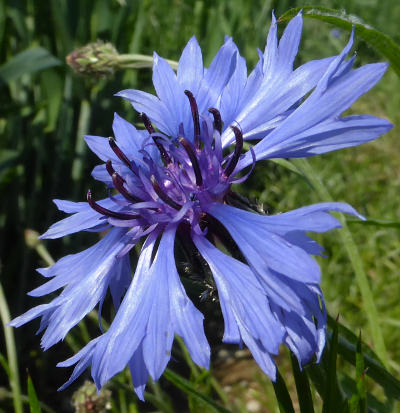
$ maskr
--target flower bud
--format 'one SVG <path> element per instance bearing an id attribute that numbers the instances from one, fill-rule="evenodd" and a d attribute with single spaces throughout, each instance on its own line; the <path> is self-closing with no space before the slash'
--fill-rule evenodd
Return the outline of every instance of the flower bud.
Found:
<path id="1" fill-rule="evenodd" d="M 115 69 L 118 64 L 118 52 L 113 45 L 99 40 L 82 47 L 76 49 L 66 57 L 67 64 L 77 73 L 87 75 L 106 76 L 110 76 L 114 74 Z"/>

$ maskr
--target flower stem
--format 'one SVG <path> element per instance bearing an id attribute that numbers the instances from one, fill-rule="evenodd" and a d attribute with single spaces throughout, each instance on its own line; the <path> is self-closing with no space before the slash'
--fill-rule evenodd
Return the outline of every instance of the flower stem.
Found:
<path id="1" fill-rule="evenodd" d="M 153 56 L 138 54 L 120 54 L 115 58 L 116 64 L 119 69 L 123 69 L 133 67 L 153 67 Z M 178 65 L 176 61 L 165 59 L 170 65 L 173 69 L 177 69 Z"/>
<path id="2" fill-rule="evenodd" d="M 23 407 L 21 395 L 21 391 L 18 367 L 17 354 L 16 352 L 15 341 L 12 327 L 6 326 L 10 321 L 10 315 L 4 292 L 1 283 L 0 285 L 0 315 L 3 325 L 7 356 L 10 371 L 9 374 L 9 380 L 12 393 L 14 409 L 15 413 L 23 413 Z"/>
<path id="3" fill-rule="evenodd" d="M 377 354 L 385 366 L 388 367 L 389 363 L 386 349 L 377 311 L 373 297 L 358 249 L 355 243 L 352 235 L 346 223 L 345 219 L 342 214 L 339 218 L 343 227 L 339 232 L 343 245 L 347 253 L 353 268 L 358 286 L 362 297 L 363 306 L 366 313 L 372 336 L 372 338 Z M 322 201 L 331 202 L 334 200 L 328 190 L 309 162 L 305 159 L 293 159 L 293 164 L 299 168 L 315 189 Z"/>

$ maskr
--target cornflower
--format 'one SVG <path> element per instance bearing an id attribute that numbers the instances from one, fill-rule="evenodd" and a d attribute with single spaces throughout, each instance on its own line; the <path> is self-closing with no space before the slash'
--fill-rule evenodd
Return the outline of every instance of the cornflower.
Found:
<path id="1" fill-rule="evenodd" d="M 128 100 L 141 115 L 145 130 L 139 130 L 116 114 L 113 125 L 114 138 L 86 136 L 87 145 L 105 163 L 94 168 L 93 177 L 105 183 L 110 191 L 108 198 L 98 201 L 89 190 L 86 202 L 55 201 L 58 208 L 71 215 L 51 226 L 42 237 L 53 239 L 81 231 L 109 231 L 102 239 L 85 251 L 62 258 L 51 267 L 37 270 L 50 281 L 30 292 L 31 296 L 41 296 L 65 287 L 51 303 L 39 305 L 13 320 L 11 325 L 18 326 L 41 316 L 42 346 L 45 350 L 62 340 L 72 328 L 99 304 L 100 311 L 109 289 L 116 313 L 108 330 L 102 332 L 74 356 L 58 365 L 64 367 L 76 365 L 71 377 L 61 390 L 74 381 L 90 364 L 92 376 L 98 388 L 129 365 L 135 390 L 141 400 L 149 377 L 158 380 L 170 360 L 174 334 L 182 337 L 194 362 L 205 368 L 209 367 L 210 349 L 203 327 L 203 316 L 189 298 L 181 282 L 175 261 L 174 248 L 178 238 L 189 248 L 196 248 L 214 279 L 224 320 L 224 342 L 246 345 L 263 371 L 274 381 L 276 377 L 274 358 L 283 342 L 295 354 L 301 367 L 313 358 L 320 359 L 325 344 L 326 312 L 320 286 L 320 268 L 311 255 L 322 255 L 323 248 L 307 236 L 308 232 L 322 233 L 340 227 L 340 222 L 329 213 L 336 211 L 361 217 L 351 206 L 341 203 L 321 203 L 270 216 L 237 207 L 246 206 L 232 190 L 232 185 L 244 182 L 258 161 L 273 158 L 307 157 L 367 142 L 390 130 L 392 126 L 388 121 L 368 115 L 341 116 L 358 98 L 376 84 L 386 70 L 386 63 L 376 63 L 353 69 L 354 57 L 346 60 L 353 42 L 353 33 L 343 51 L 337 56 L 311 61 L 293 70 L 302 30 L 302 17 L 300 13 L 290 22 L 278 44 L 276 20 L 273 16 L 266 47 L 253 71 L 247 76 L 246 63 L 231 38 L 227 39 L 207 70 L 203 66 L 201 50 L 194 36 L 188 43 L 181 56 L 176 74 L 164 59 L 154 54 L 153 81 L 157 96 L 136 90 L 124 90 L 116 95 Z M 131 274 L 129 251 L 142 239 L 143 243 L 133 278 Z M 245 140 L 250 149 L 244 152 Z"/>

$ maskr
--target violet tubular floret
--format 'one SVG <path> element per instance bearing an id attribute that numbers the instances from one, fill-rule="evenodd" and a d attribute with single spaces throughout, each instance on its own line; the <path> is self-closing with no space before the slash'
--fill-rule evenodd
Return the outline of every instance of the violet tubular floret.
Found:
<path id="1" fill-rule="evenodd" d="M 108 185 L 109 197 L 95 202 L 89 190 L 86 203 L 55 200 L 58 208 L 71 215 L 52 225 L 42 238 L 56 238 L 82 231 L 108 231 L 104 238 L 87 250 L 60 259 L 53 267 L 37 270 L 49 281 L 30 293 L 39 297 L 65 287 L 53 301 L 33 308 L 9 323 L 16 327 L 41 317 L 42 345 L 46 349 L 63 339 L 69 331 L 111 292 L 116 314 L 109 329 L 90 342 L 82 351 L 59 366 L 77 365 L 67 386 L 89 366 L 98 388 L 129 365 L 135 390 L 142 401 L 148 378 L 158 379 L 169 362 L 174 333 L 182 337 L 194 362 L 205 368 L 209 367 L 210 349 L 204 331 L 203 316 L 188 296 L 181 282 L 174 253 L 176 237 L 189 240 L 199 258 L 194 262 L 215 281 L 224 322 L 223 342 L 247 345 L 261 369 L 274 381 L 276 377 L 275 356 L 281 344 L 287 345 L 302 365 L 321 356 L 325 342 L 326 312 L 320 286 L 321 272 L 312 255 L 322 255 L 323 248 L 310 238 L 309 232 L 323 233 L 340 227 L 340 222 L 329 213 L 335 211 L 361 217 L 351 206 L 341 203 L 321 203 L 270 216 L 255 211 L 245 199 L 234 195 L 233 185 L 245 181 L 258 161 L 271 158 L 307 157 L 371 141 L 392 128 L 390 122 L 368 115 L 341 116 L 359 97 L 377 83 L 387 67 L 381 63 L 352 68 L 354 59 L 345 60 L 351 49 L 352 37 L 340 55 L 306 63 L 295 70 L 293 66 L 301 36 L 302 17 L 299 13 L 288 25 L 279 42 L 275 17 L 269 31 L 266 49 L 248 77 L 245 61 L 229 37 L 205 71 L 198 41 L 193 37 L 183 51 L 176 74 L 164 59 L 154 54 L 153 81 L 158 96 L 135 90 L 124 90 L 117 95 L 128 100 L 141 115 L 145 130 L 139 130 L 116 114 L 113 125 L 115 138 L 85 137 L 88 146 L 105 163 L 94 168 L 92 176 Z M 131 279 L 129 252 L 139 242 L 143 242 L 135 272 Z"/>

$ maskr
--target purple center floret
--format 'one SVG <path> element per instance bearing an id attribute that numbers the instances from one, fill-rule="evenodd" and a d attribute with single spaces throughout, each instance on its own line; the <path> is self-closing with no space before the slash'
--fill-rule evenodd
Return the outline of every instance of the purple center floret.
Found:
<path id="1" fill-rule="evenodd" d="M 141 151 L 142 159 L 129 159 L 113 139 L 109 139 L 110 148 L 128 169 L 125 173 L 118 174 L 109 159 L 106 164 L 106 169 L 112 179 L 114 188 L 122 195 L 123 199 L 112 198 L 119 207 L 117 212 L 102 207 L 92 199 L 90 190 L 87 197 L 90 206 L 105 217 L 115 226 L 139 226 L 143 228 L 156 224 L 175 222 L 185 222 L 191 225 L 194 230 L 200 230 L 199 221 L 205 216 L 204 211 L 206 206 L 213 202 L 223 202 L 225 196 L 228 192 L 231 184 L 239 180 L 232 178 L 243 149 L 243 136 L 239 127 L 232 126 L 236 142 L 234 152 L 224 157 L 221 142 L 222 120 L 219 111 L 213 107 L 208 110 L 214 118 L 199 116 L 196 100 L 192 93 L 186 89 L 185 94 L 188 98 L 193 120 L 193 139 L 186 137 L 181 124 L 181 136 L 174 140 L 156 131 L 145 112 L 141 116 L 149 137 Z M 147 148 L 156 145 L 161 161 L 155 160 Z"/>

